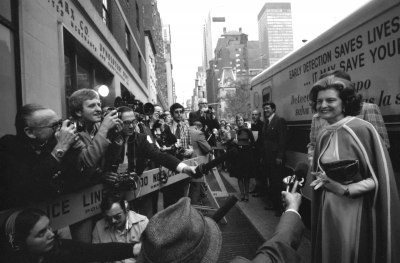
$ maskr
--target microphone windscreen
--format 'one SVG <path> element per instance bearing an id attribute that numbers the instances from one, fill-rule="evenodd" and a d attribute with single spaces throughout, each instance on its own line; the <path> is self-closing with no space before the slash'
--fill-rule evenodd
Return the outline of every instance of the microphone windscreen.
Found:
<path id="1" fill-rule="evenodd" d="M 296 165 L 295 170 L 296 180 L 300 181 L 302 177 L 303 178 L 306 178 L 309 166 L 305 163 L 300 162 Z"/>

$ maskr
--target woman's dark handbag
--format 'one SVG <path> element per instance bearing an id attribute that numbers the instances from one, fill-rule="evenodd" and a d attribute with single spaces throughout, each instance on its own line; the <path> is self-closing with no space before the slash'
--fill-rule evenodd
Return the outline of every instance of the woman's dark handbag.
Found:
<path id="1" fill-rule="evenodd" d="M 326 163 L 321 163 L 321 167 L 325 172 L 328 177 L 344 185 L 345 185 L 358 182 L 362 180 L 364 180 L 363 179 L 359 173 L 359 161 L 357 160 L 340 160 L 338 161 Z"/>

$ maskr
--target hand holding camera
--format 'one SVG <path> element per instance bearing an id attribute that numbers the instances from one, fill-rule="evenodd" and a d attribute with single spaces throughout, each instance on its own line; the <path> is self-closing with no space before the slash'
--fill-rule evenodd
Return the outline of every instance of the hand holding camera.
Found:
<path id="1" fill-rule="evenodd" d="M 100 127 L 99 132 L 100 133 L 104 136 L 110 138 L 108 139 L 112 139 L 116 136 L 118 136 L 122 129 L 122 121 L 119 115 L 120 115 L 116 110 L 112 110 L 107 114 L 105 115 Z"/>
<path id="2" fill-rule="evenodd" d="M 56 149 L 61 149 L 65 151 L 67 151 L 70 147 L 72 145 L 80 138 L 76 135 L 76 128 L 70 120 L 66 120 L 62 122 L 61 127 L 60 129 L 55 132 L 55 137 L 57 141 Z"/>
<path id="3" fill-rule="evenodd" d="M 130 172 L 120 173 L 112 171 L 111 171 L 104 173 L 103 177 L 110 186 L 115 189 L 124 191 L 129 190 L 133 190 L 137 189 L 137 181 L 139 180 L 139 176 L 135 173 L 134 172 Z"/>

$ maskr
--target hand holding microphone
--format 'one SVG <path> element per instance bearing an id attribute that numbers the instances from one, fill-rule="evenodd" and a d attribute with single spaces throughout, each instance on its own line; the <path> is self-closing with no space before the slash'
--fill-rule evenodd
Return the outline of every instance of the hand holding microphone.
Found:
<path id="1" fill-rule="evenodd" d="M 297 191 L 298 186 L 303 187 L 305 182 L 308 170 L 308 164 L 299 162 L 297 165 L 294 171 L 294 175 L 292 176 L 288 176 L 283 179 L 283 181 L 286 186 L 286 192 L 289 192 L 290 185 L 294 184 L 293 185 L 291 192 L 294 193 Z"/>

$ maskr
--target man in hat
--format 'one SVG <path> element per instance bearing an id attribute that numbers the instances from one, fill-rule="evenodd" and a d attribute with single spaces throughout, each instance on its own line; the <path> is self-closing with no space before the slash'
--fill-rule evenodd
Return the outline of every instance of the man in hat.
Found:
<path id="1" fill-rule="evenodd" d="M 204 217 L 201 213 L 191 206 L 189 198 L 182 198 L 177 203 L 158 213 L 151 219 L 142 235 L 142 245 L 141 250 L 136 263 L 186 262 L 184 263 L 213 263 L 217 262 L 221 248 L 222 236 L 218 226 L 213 220 L 208 217 Z M 302 262 L 300 255 L 296 251 L 300 244 L 303 231 L 305 227 L 298 212 L 301 202 L 301 195 L 298 193 L 282 192 L 287 208 L 286 213 L 282 216 L 273 236 L 261 246 L 259 248 L 254 259 L 250 261 L 242 257 L 237 257 L 229 262 L 232 263 L 238 263 L 253 262 L 258 263 L 281 262 Z"/>

